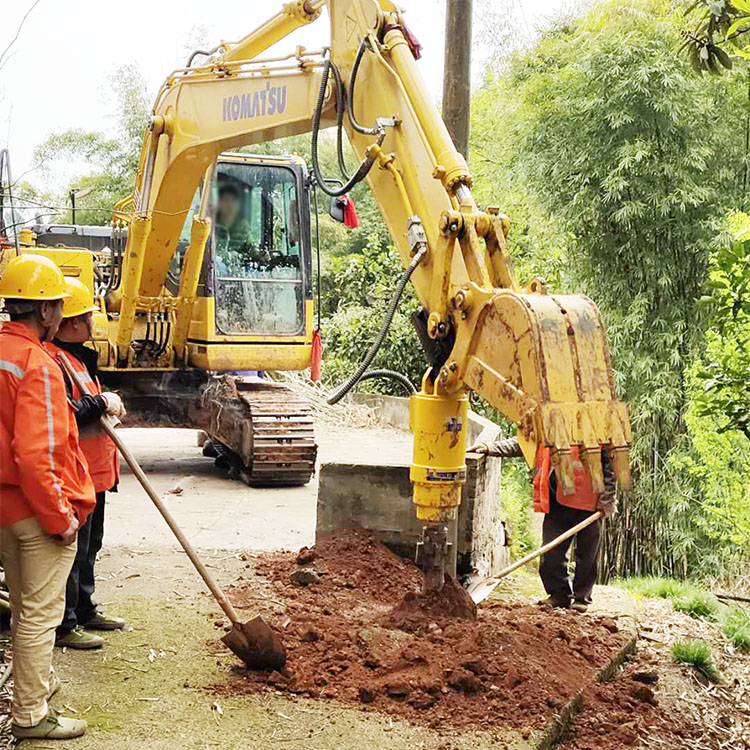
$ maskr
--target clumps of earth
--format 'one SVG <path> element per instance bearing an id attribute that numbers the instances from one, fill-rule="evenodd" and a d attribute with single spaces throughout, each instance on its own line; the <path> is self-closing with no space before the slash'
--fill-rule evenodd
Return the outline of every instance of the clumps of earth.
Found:
<path id="1" fill-rule="evenodd" d="M 421 597 L 421 573 L 414 564 L 395 555 L 367 531 L 351 530 L 324 537 L 313 547 L 293 553 L 272 553 L 259 557 L 254 573 L 274 588 L 274 598 L 285 605 L 285 612 L 272 623 L 282 635 L 289 656 L 282 672 L 243 671 L 229 684 L 215 686 L 218 693 L 255 693 L 275 691 L 354 704 L 428 726 L 483 729 L 504 726 L 514 727 L 525 735 L 545 725 L 572 698 L 590 683 L 627 640 L 611 619 L 490 600 L 476 608 L 464 590 L 448 579 L 440 597 Z M 251 608 L 257 601 L 257 584 L 234 588 L 232 596 L 235 606 Z"/>

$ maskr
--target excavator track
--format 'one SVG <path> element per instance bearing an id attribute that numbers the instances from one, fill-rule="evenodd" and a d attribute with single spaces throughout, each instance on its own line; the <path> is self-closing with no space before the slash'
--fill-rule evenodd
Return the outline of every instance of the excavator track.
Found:
<path id="1" fill-rule="evenodd" d="M 309 403 L 286 387 L 275 383 L 256 384 L 246 387 L 245 381 L 238 381 L 238 396 L 247 406 L 252 427 L 253 443 L 252 461 L 246 482 L 251 485 L 270 486 L 293 486 L 306 484 L 314 473 L 317 450 L 314 435 L 313 417 Z"/>
<path id="2" fill-rule="evenodd" d="M 225 449 L 219 451 L 225 458 L 227 450 L 235 474 L 251 486 L 297 486 L 307 484 L 314 472 L 317 453 L 312 412 L 309 403 L 285 386 L 265 379 L 250 377 L 221 376 L 211 380 L 201 395 L 199 417 L 202 427 L 212 441 Z"/>

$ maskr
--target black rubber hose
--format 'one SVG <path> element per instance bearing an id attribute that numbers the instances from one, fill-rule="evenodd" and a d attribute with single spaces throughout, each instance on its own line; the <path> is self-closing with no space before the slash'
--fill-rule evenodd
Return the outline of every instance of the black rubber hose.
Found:
<path id="1" fill-rule="evenodd" d="M 365 37 L 362 41 L 358 49 L 353 66 L 349 84 L 348 92 L 347 111 L 351 126 L 359 133 L 367 135 L 377 135 L 380 131 L 379 127 L 367 128 L 359 124 L 356 119 L 354 111 L 354 93 L 358 71 L 365 51 L 367 42 Z"/>
<path id="2" fill-rule="evenodd" d="M 404 291 L 413 273 L 428 250 L 424 247 L 416 253 L 409 265 L 404 271 L 394 291 L 378 335 L 360 364 L 356 372 L 327 399 L 327 404 L 336 404 L 360 381 L 378 352 L 385 339 Z"/>
<path id="3" fill-rule="evenodd" d="M 346 91 L 341 79 L 340 73 L 336 65 L 331 61 L 330 66 L 333 73 L 336 84 L 337 100 L 337 130 L 336 135 L 337 157 L 339 169 L 344 182 L 348 181 L 351 177 L 348 172 L 344 158 L 343 145 L 343 120 L 347 106 L 346 95 Z"/>
<path id="4" fill-rule="evenodd" d="M 313 201 L 315 214 L 315 231 L 316 243 L 317 269 L 317 330 L 321 331 L 321 318 L 322 314 L 321 295 L 321 262 L 320 239 L 319 211 L 317 195 L 317 188 L 313 183 L 312 188 Z"/>
<path id="5" fill-rule="evenodd" d="M 332 62 L 328 58 L 324 65 L 319 93 L 313 116 L 311 148 L 311 158 L 314 176 L 321 189 L 329 196 L 336 197 L 346 194 L 357 184 L 365 178 L 374 164 L 374 157 L 367 156 L 363 159 L 354 175 L 341 186 L 335 189 L 330 186 L 330 182 L 321 174 L 318 157 L 318 141 L 320 126 L 320 120 L 329 78 Z M 384 131 L 379 138 L 379 143 L 383 143 Z"/>
<path id="6" fill-rule="evenodd" d="M 360 383 L 366 380 L 382 378 L 394 380 L 403 386 L 408 393 L 412 394 L 417 392 L 416 388 L 410 380 L 403 374 L 389 369 L 377 369 L 366 372 L 359 380 Z"/>

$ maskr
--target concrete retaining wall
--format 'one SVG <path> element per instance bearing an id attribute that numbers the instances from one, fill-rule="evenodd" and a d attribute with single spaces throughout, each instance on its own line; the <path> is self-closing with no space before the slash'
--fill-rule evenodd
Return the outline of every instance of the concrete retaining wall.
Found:
<path id="1" fill-rule="evenodd" d="M 334 531 L 355 527 L 371 530 L 387 545 L 403 556 L 414 559 L 417 543 L 421 537 L 421 526 L 415 516 L 408 466 L 341 463 L 326 463 L 320 467 L 316 525 L 316 538 Z M 501 518 L 500 497 L 501 459 L 470 454 L 467 458 L 467 480 L 463 490 L 456 531 L 458 568 L 461 573 L 477 572 L 489 576 L 503 568 L 509 561 L 505 530 Z"/>
<path id="2" fill-rule="evenodd" d="M 316 537 L 338 530 L 355 527 L 371 530 L 386 544 L 403 556 L 414 558 L 417 543 L 421 537 L 421 526 L 415 517 L 408 464 L 379 465 L 375 464 L 325 463 L 320 469 L 317 509 Z M 467 480 L 463 489 L 456 530 L 458 568 L 461 573 L 476 572 L 483 575 L 492 575 L 509 563 L 509 556 L 500 500 L 501 476 L 501 459 L 475 454 L 467 454 Z M 358 393 L 355 400 L 377 409 L 387 422 L 402 429 L 408 429 L 408 399 Z M 469 441 L 473 441 L 484 431 L 497 433 L 499 428 L 490 421 L 471 413 L 469 420 Z"/>

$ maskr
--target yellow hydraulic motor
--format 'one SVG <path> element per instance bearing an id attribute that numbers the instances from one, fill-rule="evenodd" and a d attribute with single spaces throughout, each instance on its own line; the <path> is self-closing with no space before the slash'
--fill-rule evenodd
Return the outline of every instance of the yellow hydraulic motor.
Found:
<path id="1" fill-rule="evenodd" d="M 441 394 L 437 392 L 437 384 L 429 370 L 424 376 L 421 391 L 412 395 L 410 402 L 410 427 L 413 433 L 413 460 L 409 476 L 413 484 L 413 500 L 418 520 L 423 524 L 423 537 L 421 545 L 421 560 L 424 573 L 423 588 L 424 592 L 442 589 L 446 553 L 448 549 L 447 524 L 454 519 L 461 501 L 462 487 L 466 479 L 466 465 L 465 460 L 467 435 L 468 397 L 464 391 L 454 394 Z"/>

